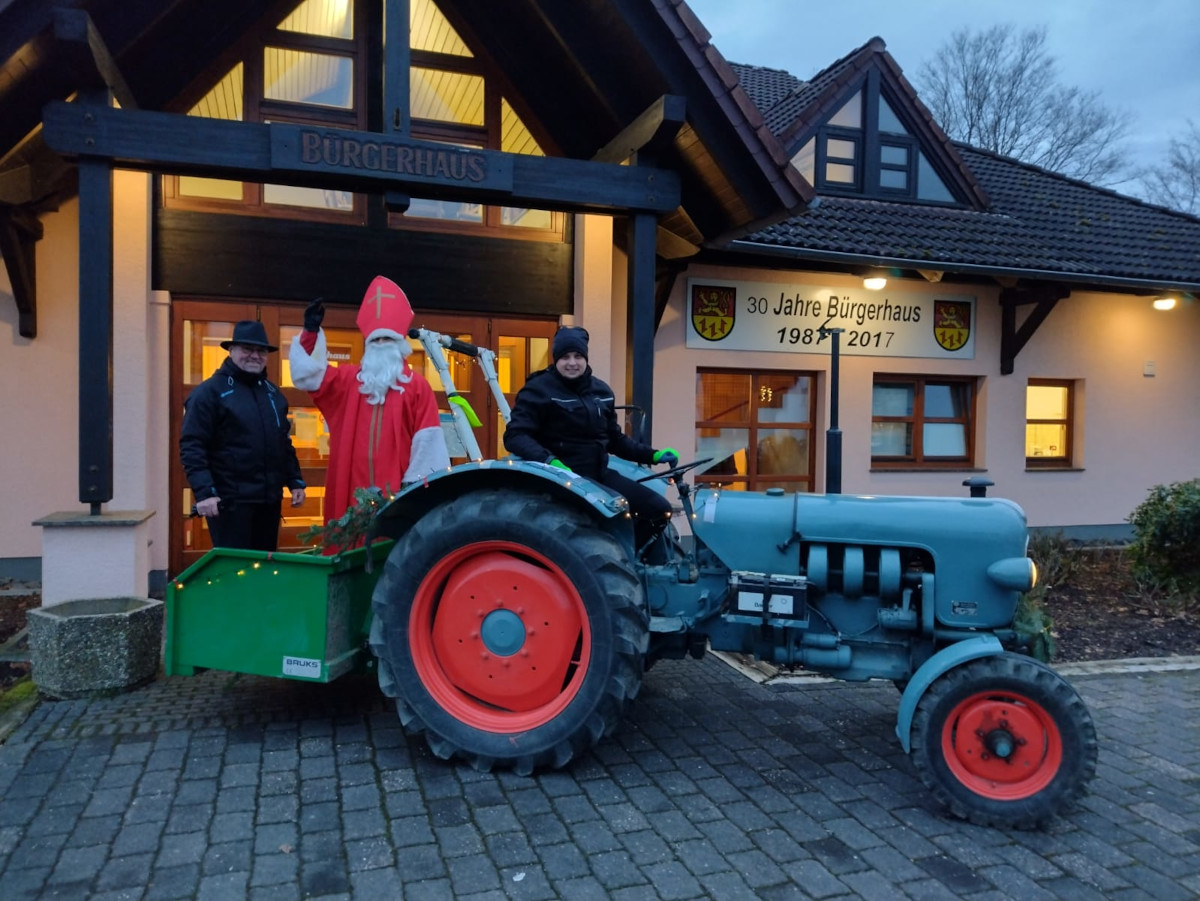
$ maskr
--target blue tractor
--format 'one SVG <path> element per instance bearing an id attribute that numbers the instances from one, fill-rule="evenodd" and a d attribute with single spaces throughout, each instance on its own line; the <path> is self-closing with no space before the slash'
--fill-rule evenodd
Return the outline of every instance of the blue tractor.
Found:
<path id="1" fill-rule="evenodd" d="M 1027 829 L 1043 823 L 1081 795 L 1095 771 L 1098 745 L 1090 714 L 1072 686 L 1048 666 L 1023 653 L 1013 623 L 1019 597 L 1037 581 L 1023 511 L 1011 501 L 984 497 L 943 498 L 791 494 L 694 488 L 682 477 L 702 460 L 661 472 L 626 472 L 675 492 L 692 533 L 686 547 L 673 527 L 645 547 L 636 548 L 626 502 L 592 483 L 544 464 L 509 459 L 462 464 L 405 490 L 385 507 L 375 522 L 380 534 L 396 540 L 373 592 L 370 640 L 383 693 L 393 698 L 405 729 L 422 734 L 441 758 L 462 758 L 478 769 L 510 768 L 520 774 L 563 766 L 613 733 L 637 695 L 645 672 L 657 661 L 724 651 L 846 680 L 890 679 L 901 691 L 896 733 L 924 783 L 955 814 L 979 824 Z"/>

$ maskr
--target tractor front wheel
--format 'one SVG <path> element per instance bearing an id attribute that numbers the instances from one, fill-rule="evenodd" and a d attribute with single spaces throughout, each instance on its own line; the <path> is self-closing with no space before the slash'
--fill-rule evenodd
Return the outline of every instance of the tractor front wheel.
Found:
<path id="1" fill-rule="evenodd" d="M 912 760 L 923 782 L 952 813 L 979 825 L 1006 828 L 1036 828 L 1083 795 L 1097 765 L 1097 740 L 1091 716 L 1075 689 L 1052 669 L 1028 657 L 1007 653 L 975 660 L 948 671 L 932 684 L 917 705 L 911 734 Z"/>
<path id="2" fill-rule="evenodd" d="M 512 490 L 475 491 L 431 511 L 414 524 L 392 549 L 373 596 L 372 649 L 378 660 L 381 691 L 395 699 L 401 722 L 409 732 L 424 733 L 433 752 L 442 758 L 461 757 L 478 769 L 511 768 L 523 775 L 543 767 L 561 767 L 611 733 L 639 690 L 648 638 L 647 616 L 641 586 L 619 543 L 587 515 L 546 497 Z"/>

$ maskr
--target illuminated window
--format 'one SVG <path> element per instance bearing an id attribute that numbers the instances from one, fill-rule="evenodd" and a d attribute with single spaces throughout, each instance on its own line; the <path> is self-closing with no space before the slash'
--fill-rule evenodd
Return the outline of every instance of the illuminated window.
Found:
<path id="1" fill-rule="evenodd" d="M 940 377 L 877 375 L 873 384 L 871 445 L 872 465 L 929 466 L 959 465 L 973 465 L 973 428 L 975 397 L 975 380 Z"/>
<path id="2" fill-rule="evenodd" d="M 544 156 L 543 149 L 507 98 L 503 97 L 484 62 L 475 57 L 432 0 L 410 0 L 410 111 L 413 138 L 526 155 Z M 436 200 L 413 195 L 406 211 L 389 214 L 389 221 L 393 226 L 440 230 L 469 231 L 521 228 L 526 237 L 547 240 L 562 240 L 565 216 L 550 211 Z"/>
<path id="3" fill-rule="evenodd" d="M 1030 379 L 1026 391 L 1026 431 L 1025 446 L 1026 466 L 1032 468 L 1063 467 L 1072 465 L 1072 442 L 1074 399 L 1074 383 L 1069 381 L 1037 379 Z"/>
<path id="4" fill-rule="evenodd" d="M 809 373 L 720 370 L 698 370 L 696 377 L 696 458 L 713 458 L 696 472 L 698 480 L 733 490 L 761 491 L 775 486 L 790 492 L 812 491 L 814 471 L 813 428 L 815 405 L 815 376 Z"/>

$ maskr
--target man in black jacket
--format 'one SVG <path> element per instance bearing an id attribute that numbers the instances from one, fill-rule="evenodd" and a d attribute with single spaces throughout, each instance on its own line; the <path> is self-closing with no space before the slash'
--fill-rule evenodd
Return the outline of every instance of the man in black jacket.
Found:
<path id="1" fill-rule="evenodd" d="M 299 462 L 289 434 L 288 404 L 278 389 L 264 376 L 267 354 L 278 349 L 268 343 L 263 323 L 245 319 L 235 325 L 232 339 L 221 344 L 230 354 L 219 369 L 192 391 L 186 402 L 180 442 L 181 459 L 196 500 L 195 512 L 206 517 L 214 546 L 269 551 L 277 549 L 282 487 L 289 487 L 292 507 L 302 505 L 306 493 Z"/>
<path id="2" fill-rule="evenodd" d="M 608 468 L 609 454 L 635 462 L 678 464 L 678 453 L 670 448 L 659 450 L 633 440 L 622 431 L 616 419 L 614 391 L 604 381 L 594 376 L 588 362 L 588 331 L 577 327 L 563 327 L 556 333 L 552 346 L 553 365 L 531 375 L 516 396 L 504 437 L 505 448 L 519 457 L 572 471 L 599 483 L 626 497 L 633 515 L 637 545 L 642 548 L 665 527 L 671 516 L 670 502 L 653 490 Z"/>

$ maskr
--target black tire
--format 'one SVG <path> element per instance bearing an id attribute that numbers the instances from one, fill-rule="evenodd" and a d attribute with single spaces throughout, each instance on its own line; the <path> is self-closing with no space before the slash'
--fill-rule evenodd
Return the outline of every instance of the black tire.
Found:
<path id="1" fill-rule="evenodd" d="M 586 515 L 548 497 L 512 490 L 490 490 L 471 493 L 438 507 L 421 518 L 393 547 L 374 592 L 370 645 L 377 659 L 380 689 L 395 700 L 401 723 L 410 733 L 424 733 L 433 752 L 442 759 L 463 758 L 477 769 L 510 768 L 525 776 L 540 768 L 560 768 L 613 732 L 640 689 L 644 655 L 648 647 L 648 622 L 642 587 L 621 545 Z"/>
<path id="2" fill-rule="evenodd" d="M 968 662 L 945 673 L 932 684 L 918 703 L 911 731 L 912 760 L 923 782 L 954 815 L 982 826 L 1024 829 L 1036 828 L 1065 810 L 1084 794 L 1096 770 L 1098 750 L 1095 728 L 1089 712 L 1074 688 L 1051 668 L 1031 658 L 1006 653 Z"/>

